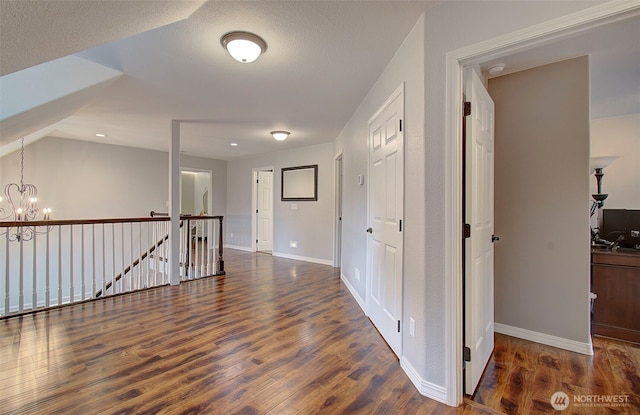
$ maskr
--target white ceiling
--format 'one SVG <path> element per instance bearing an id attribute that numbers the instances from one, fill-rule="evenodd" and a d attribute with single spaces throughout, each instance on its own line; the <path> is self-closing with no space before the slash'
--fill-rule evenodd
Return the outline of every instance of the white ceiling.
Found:
<path id="1" fill-rule="evenodd" d="M 177 2 L 96 0 L 92 1 L 0 0 L 0 73 L 5 74 L 72 53 L 125 74 L 73 114 L 44 130 L 49 135 L 161 150 L 168 150 L 172 119 L 183 120 L 181 147 L 184 153 L 220 159 L 227 159 L 332 141 L 339 133 L 422 13 L 442 3 L 433 1 L 187 1 Z M 541 49 L 505 58 L 509 70 L 518 70 L 587 53 L 593 53 L 594 99 L 620 90 L 630 96 L 631 105 L 640 100 L 631 87 L 618 84 L 630 81 L 640 92 L 640 26 L 636 20 L 623 29 L 604 31 L 591 37 L 569 39 L 564 49 Z M 219 38 L 230 30 L 246 30 L 260 35 L 268 44 L 268 51 L 253 64 L 241 64 L 231 59 L 220 45 Z M 277 128 L 293 132 L 285 142 L 276 142 L 267 134 Z M 600 78 L 605 80 L 606 92 L 598 92 Z M 615 111 L 632 111 L 633 105 Z M 95 133 L 107 134 L 106 138 L 96 138 Z M 595 57 L 608 53 L 608 60 Z M 611 109 L 611 101 L 604 108 Z"/>

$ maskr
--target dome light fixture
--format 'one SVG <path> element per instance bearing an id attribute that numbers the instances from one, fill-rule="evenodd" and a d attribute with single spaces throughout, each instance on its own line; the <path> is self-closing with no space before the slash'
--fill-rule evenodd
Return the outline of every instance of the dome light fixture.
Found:
<path id="1" fill-rule="evenodd" d="M 267 45 L 265 41 L 260 37 L 252 33 L 241 31 L 236 31 L 227 33 L 221 37 L 221 44 L 236 61 L 243 63 L 249 63 L 255 61 L 260 55 L 266 51 Z"/>
<path id="2" fill-rule="evenodd" d="M 290 133 L 291 132 L 279 130 L 281 131 L 273 131 L 270 133 L 273 137 L 274 139 L 278 141 L 282 141 L 286 139 L 290 134 Z"/>
<path id="3" fill-rule="evenodd" d="M 488 72 L 491 76 L 495 76 L 499 75 L 503 72 L 506 67 L 506 63 L 498 63 L 493 65 L 488 68 Z"/>

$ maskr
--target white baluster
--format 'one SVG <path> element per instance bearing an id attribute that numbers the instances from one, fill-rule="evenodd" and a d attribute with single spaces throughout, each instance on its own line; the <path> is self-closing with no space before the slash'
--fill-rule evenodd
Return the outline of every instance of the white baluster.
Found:
<path id="1" fill-rule="evenodd" d="M 9 232 L 6 232 L 6 236 L 5 263 L 5 282 L 4 305 L 4 315 L 8 315 L 10 311 L 10 247 Z"/>
<path id="2" fill-rule="evenodd" d="M 85 277 L 86 272 L 85 267 L 85 235 L 84 230 L 85 226 L 81 224 L 81 282 L 81 299 L 85 301 L 85 294 L 86 290 Z M 71 302 L 74 302 L 73 298 Z"/>
<path id="3" fill-rule="evenodd" d="M 33 258 L 32 281 L 32 309 L 34 310 L 38 308 L 37 301 L 37 247 L 36 243 L 37 237 L 34 226 L 34 232 L 32 241 L 33 245 Z"/>
<path id="4" fill-rule="evenodd" d="M 74 302 L 74 264 L 73 257 L 74 245 L 73 238 L 73 225 L 70 225 L 70 245 L 69 243 L 70 248 L 69 252 L 70 258 L 69 257 L 70 264 L 70 268 L 69 273 L 70 277 L 69 296 L 69 302 Z"/>
<path id="5" fill-rule="evenodd" d="M 51 227 L 47 226 L 46 229 L 46 239 L 45 270 L 45 308 L 50 306 L 50 247 L 50 233 Z"/>

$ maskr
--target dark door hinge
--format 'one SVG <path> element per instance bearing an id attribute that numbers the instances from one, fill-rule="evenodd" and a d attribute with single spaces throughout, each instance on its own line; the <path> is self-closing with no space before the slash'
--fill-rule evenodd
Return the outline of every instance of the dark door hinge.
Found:
<path id="1" fill-rule="evenodd" d="M 464 347 L 463 352 L 463 360 L 466 362 L 470 362 L 471 360 L 471 351 L 469 347 Z"/>
<path id="2" fill-rule="evenodd" d="M 467 102 L 469 101 L 465 102 L 464 103 L 464 116 L 468 116 L 471 115 L 471 102 Z"/>
<path id="3" fill-rule="evenodd" d="M 259 213 L 259 211 L 260 210 L 256 209 L 256 213 Z"/>
<path id="4" fill-rule="evenodd" d="M 403 128 L 402 123 L 402 119 L 400 119 L 399 122 L 399 129 L 402 133 Z"/>
<path id="5" fill-rule="evenodd" d="M 401 327 L 401 322 L 399 319 L 398 321 L 397 324 L 398 322 L 397 332 L 400 333 Z"/>
<path id="6" fill-rule="evenodd" d="M 399 223 L 399 232 L 402 232 L 402 221 L 400 218 Z"/>
<path id="7" fill-rule="evenodd" d="M 471 228 L 470 224 L 464 224 L 463 236 L 465 239 L 471 237 Z"/>

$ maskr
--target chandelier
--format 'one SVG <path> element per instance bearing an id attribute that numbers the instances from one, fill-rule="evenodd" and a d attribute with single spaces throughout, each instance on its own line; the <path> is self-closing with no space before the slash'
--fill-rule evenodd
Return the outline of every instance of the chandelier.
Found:
<path id="1" fill-rule="evenodd" d="M 37 204 L 37 187 L 32 184 L 24 184 L 24 136 L 21 140 L 20 179 L 19 184 L 15 183 L 10 183 L 5 186 L 4 191 L 4 198 L 0 195 L 0 220 L 8 220 L 16 222 L 25 222 L 37 220 L 40 211 Z M 35 226 L 20 224 L 18 226 L 6 228 L 0 235 L 7 236 L 10 241 L 29 241 L 38 233 Z M 43 216 L 42 220 L 50 220 L 51 209 L 45 207 L 42 211 Z"/>

